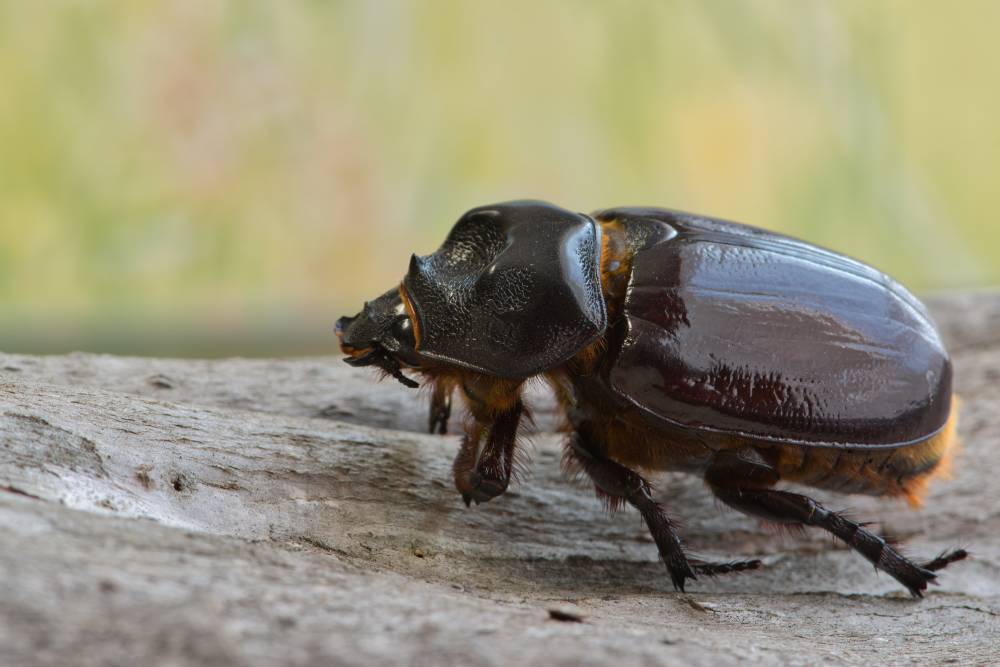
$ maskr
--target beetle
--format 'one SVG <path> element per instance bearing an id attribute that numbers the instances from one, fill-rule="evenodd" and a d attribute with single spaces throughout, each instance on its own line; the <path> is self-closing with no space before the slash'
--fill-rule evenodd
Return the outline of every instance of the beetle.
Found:
<path id="1" fill-rule="evenodd" d="M 538 201 L 514 201 L 471 209 L 456 222 L 440 249 L 425 257 L 413 255 L 403 281 L 334 327 L 348 364 L 375 367 L 414 388 L 419 385 L 402 371 L 414 372 L 433 388 L 429 422 L 431 432 L 446 433 L 453 392 L 461 394 L 470 415 L 453 468 L 454 482 L 466 505 L 493 500 L 507 490 L 515 464 L 519 426 L 528 412 L 521 398 L 526 381 L 541 377 L 551 386 L 570 426 L 563 462 L 591 478 L 598 496 L 614 509 L 629 504 L 641 513 L 676 589 L 683 590 L 688 579 L 758 568 L 760 560 L 709 563 L 687 557 L 675 524 L 654 497 L 647 473 L 670 470 L 700 475 L 719 502 L 777 525 L 820 527 L 840 539 L 919 598 L 940 569 L 967 556 L 960 548 L 920 564 L 903 556 L 896 547 L 861 524 L 803 494 L 775 488 L 786 481 L 839 492 L 903 497 L 918 506 L 929 480 L 947 468 L 956 446 L 956 402 L 952 396 L 952 364 L 926 308 L 898 282 L 864 263 L 793 238 L 742 224 L 662 208 L 613 208 L 586 215 Z"/>

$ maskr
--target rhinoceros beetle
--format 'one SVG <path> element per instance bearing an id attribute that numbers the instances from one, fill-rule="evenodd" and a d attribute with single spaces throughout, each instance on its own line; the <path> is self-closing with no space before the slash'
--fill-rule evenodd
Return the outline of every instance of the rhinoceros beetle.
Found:
<path id="1" fill-rule="evenodd" d="M 616 208 L 585 215 L 539 201 L 515 201 L 471 209 L 459 219 L 440 248 L 426 257 L 413 256 L 403 282 L 367 304 L 359 315 L 339 318 L 335 329 L 348 364 L 375 366 L 409 386 L 418 386 L 402 372 L 411 371 L 433 387 L 430 431 L 446 432 L 453 391 L 459 391 L 471 415 L 454 466 L 454 481 L 466 504 L 491 500 L 506 491 L 514 468 L 519 424 L 527 413 L 521 394 L 527 380 L 542 377 L 552 388 L 572 430 L 565 451 L 565 464 L 590 477 L 598 495 L 614 508 L 628 503 L 641 513 L 676 589 L 683 590 L 687 579 L 757 568 L 760 560 L 710 563 L 687 557 L 675 527 L 640 471 L 674 470 L 700 475 L 721 503 L 770 523 L 824 528 L 920 597 L 939 569 L 967 555 L 959 549 L 918 565 L 864 526 L 802 494 L 774 488 L 782 480 L 840 492 L 903 497 L 918 505 L 928 480 L 947 466 L 957 435 L 950 359 L 924 306 L 895 280 L 861 262 L 783 235 L 732 222 L 660 208 Z"/>

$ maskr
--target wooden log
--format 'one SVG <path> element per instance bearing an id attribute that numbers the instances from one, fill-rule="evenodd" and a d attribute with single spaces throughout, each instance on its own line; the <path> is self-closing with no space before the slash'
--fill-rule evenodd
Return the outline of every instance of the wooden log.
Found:
<path id="1" fill-rule="evenodd" d="M 889 577 L 875 575 L 863 560 L 820 533 L 776 536 L 741 515 L 719 509 L 697 479 L 668 474 L 656 479 L 662 501 L 685 523 L 684 536 L 693 552 L 715 558 L 763 557 L 763 571 L 690 583 L 689 594 L 676 594 L 637 515 L 629 511 L 608 517 L 587 487 L 565 479 L 558 466 L 562 436 L 552 432 L 553 416 L 532 437 L 529 475 L 498 500 L 466 510 L 451 484 L 450 465 L 458 437 L 425 435 L 426 401 L 392 381 L 381 383 L 333 359 L 192 361 L 132 359 L 87 355 L 59 357 L 0 356 L 0 665 L 452 664 L 814 664 L 820 662 L 855 664 L 994 664 L 1000 661 L 1000 481 L 994 457 L 1000 433 L 1000 297 L 985 293 L 949 295 L 932 303 L 954 353 L 964 449 L 953 478 L 934 484 L 924 509 L 914 512 L 895 502 L 821 494 L 834 507 L 845 507 L 907 541 L 909 553 L 931 556 L 950 546 L 968 545 L 975 558 L 945 570 L 925 601 L 911 601 Z"/>

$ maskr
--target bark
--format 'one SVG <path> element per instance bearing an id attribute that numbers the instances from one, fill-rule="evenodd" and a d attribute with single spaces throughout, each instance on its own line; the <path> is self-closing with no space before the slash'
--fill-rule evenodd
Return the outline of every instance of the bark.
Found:
<path id="1" fill-rule="evenodd" d="M 449 472 L 458 437 L 424 435 L 427 398 L 390 380 L 380 382 L 331 358 L 300 360 L 175 361 L 76 355 L 43 358 L 0 354 L 0 665 L 212 664 L 707 664 L 988 664 L 1000 661 L 1000 478 L 992 464 L 1000 432 L 1000 297 L 982 293 L 943 296 L 931 304 L 954 352 L 964 448 L 953 478 L 934 484 L 924 509 L 914 512 L 895 502 L 814 493 L 906 541 L 908 553 L 930 557 L 951 546 L 967 545 L 976 557 L 945 570 L 925 601 L 913 601 L 887 576 L 876 576 L 863 559 L 818 532 L 778 536 L 745 517 L 716 507 L 698 479 L 669 474 L 656 479 L 662 501 L 683 523 L 688 548 L 710 559 L 763 557 L 763 571 L 692 582 L 686 595 L 675 592 L 636 513 L 605 514 L 589 487 L 564 478 L 559 463 L 562 436 L 552 432 L 551 402 L 539 388 L 532 398 L 544 415 L 531 439 L 532 460 L 525 478 L 500 499 L 466 510 L 452 485 Z"/>

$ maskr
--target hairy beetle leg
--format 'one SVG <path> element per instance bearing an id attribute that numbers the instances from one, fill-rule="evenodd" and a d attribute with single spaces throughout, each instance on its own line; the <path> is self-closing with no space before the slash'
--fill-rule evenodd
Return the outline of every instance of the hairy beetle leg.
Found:
<path id="1" fill-rule="evenodd" d="M 770 521 L 819 527 L 838 537 L 879 569 L 893 577 L 907 588 L 914 597 L 921 597 L 928 584 L 936 579 L 935 571 L 965 557 L 965 552 L 961 550 L 944 555 L 921 566 L 904 557 L 881 537 L 870 531 L 862 525 L 824 507 L 816 501 L 804 495 L 772 489 L 725 487 L 712 484 L 711 489 L 722 502 L 742 512 Z"/>
<path id="2" fill-rule="evenodd" d="M 479 452 L 479 440 L 483 429 L 473 428 L 463 440 L 462 446 L 454 462 L 454 476 L 456 485 L 467 507 L 474 501 L 477 504 L 488 501 L 504 493 L 508 487 L 513 469 L 517 430 L 523 409 L 521 402 L 517 401 L 512 408 L 498 415 L 489 429 L 482 450 Z"/>
<path id="3" fill-rule="evenodd" d="M 607 497 L 612 507 L 623 501 L 633 506 L 639 511 L 657 546 L 661 558 L 665 564 L 675 589 L 684 591 L 686 579 L 696 580 L 696 574 L 685 554 L 674 524 L 659 503 L 653 499 L 651 486 L 641 475 L 620 464 L 597 455 L 583 443 L 584 434 L 579 432 L 572 440 L 567 455 L 580 465 L 594 483 L 599 494 Z"/>
<path id="4" fill-rule="evenodd" d="M 625 496 L 626 500 L 639 510 L 651 534 L 670 575 L 674 588 L 684 592 L 686 579 L 698 579 L 684 552 L 675 526 L 660 504 L 653 500 L 650 487 L 641 477 L 632 471 L 628 471 L 642 482 L 639 488 Z"/>
<path id="5" fill-rule="evenodd" d="M 508 451 L 491 438 L 477 460 L 476 451 L 479 445 L 467 435 L 454 462 L 454 478 L 456 487 L 468 508 L 473 502 L 477 504 L 488 501 L 504 493 L 509 485 L 512 463 L 513 447 Z"/>

